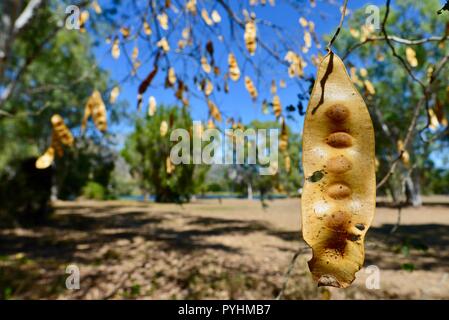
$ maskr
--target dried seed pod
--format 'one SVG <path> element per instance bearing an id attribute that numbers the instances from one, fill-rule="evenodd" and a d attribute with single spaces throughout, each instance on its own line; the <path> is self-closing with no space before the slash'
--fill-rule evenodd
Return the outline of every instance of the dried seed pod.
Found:
<path id="1" fill-rule="evenodd" d="M 307 110 L 304 126 L 303 139 L 303 168 L 306 179 L 303 189 L 302 200 L 302 230 L 304 239 L 313 250 L 313 257 L 308 263 L 314 279 L 322 286 L 348 287 L 355 278 L 355 273 L 362 267 L 364 259 L 364 238 L 374 216 L 376 194 L 374 132 L 372 122 L 366 105 L 349 78 L 342 60 L 331 51 L 323 59 L 320 65 Z"/>
<path id="2" fill-rule="evenodd" d="M 220 23 L 221 21 L 221 17 L 217 10 L 213 10 L 211 14 L 212 21 L 215 23 Z"/>
<path id="3" fill-rule="evenodd" d="M 206 79 L 204 82 L 203 89 L 204 93 L 207 97 L 211 95 L 214 90 L 214 85 L 208 80 L 210 79 Z"/>
<path id="4" fill-rule="evenodd" d="M 272 102 L 273 110 L 274 113 L 277 118 L 281 115 L 282 109 L 280 100 L 279 96 L 275 95 L 273 98 Z"/>
<path id="5" fill-rule="evenodd" d="M 154 115 L 156 111 L 157 106 L 156 99 L 152 96 L 151 95 L 149 99 L 148 114 L 150 117 Z"/>
<path id="6" fill-rule="evenodd" d="M 279 143 L 279 149 L 281 152 L 285 152 L 287 150 L 288 146 L 288 134 L 286 124 L 284 118 L 282 118 L 282 126 L 280 138 Z"/>
<path id="7" fill-rule="evenodd" d="M 230 53 L 228 56 L 229 74 L 230 78 L 234 81 L 238 81 L 240 77 L 240 70 L 235 57 L 233 53 Z"/>
<path id="8" fill-rule="evenodd" d="M 122 27 L 121 26 L 120 31 L 124 39 L 127 39 L 130 35 L 130 29 L 126 27 Z"/>
<path id="9" fill-rule="evenodd" d="M 290 172 L 291 168 L 291 159 L 289 155 L 287 154 L 285 154 L 284 157 L 284 164 L 285 170 L 288 174 Z"/>
<path id="10" fill-rule="evenodd" d="M 144 21 L 143 25 L 144 33 L 149 36 L 150 35 L 152 34 L 152 30 L 149 24 L 147 23 L 149 22 Z"/>
<path id="11" fill-rule="evenodd" d="M 418 61 L 416 57 L 416 53 L 415 50 L 410 47 L 407 47 L 406 50 L 406 58 L 409 63 L 412 67 L 417 67 L 418 65 Z"/>
<path id="12" fill-rule="evenodd" d="M 206 9 L 202 9 L 201 12 L 201 16 L 207 25 L 212 26 L 214 22 L 213 22 L 209 16 L 209 15 Z"/>
<path id="13" fill-rule="evenodd" d="M 176 76 L 175 71 L 173 67 L 171 67 L 168 69 L 166 81 L 167 87 L 172 87 L 176 82 Z"/>
<path id="14" fill-rule="evenodd" d="M 245 76 L 245 86 L 246 88 L 253 100 L 256 100 L 258 95 L 257 89 L 255 87 L 251 79 L 247 76 Z"/>
<path id="15" fill-rule="evenodd" d="M 166 173 L 170 175 L 170 174 L 174 172 L 175 168 L 175 166 L 171 161 L 170 157 L 167 157 L 166 160 Z"/>
<path id="16" fill-rule="evenodd" d="M 404 146 L 404 142 L 402 140 L 398 140 L 397 143 L 397 147 L 398 151 L 402 153 L 401 158 L 401 159 L 405 166 L 409 166 L 410 162 L 410 156 L 408 152 L 405 148 Z"/>
<path id="17" fill-rule="evenodd" d="M 247 50 L 251 54 L 249 55 L 254 55 L 257 47 L 257 34 L 255 21 L 252 19 L 245 24 L 244 40 L 246 45 Z"/>
<path id="18" fill-rule="evenodd" d="M 110 97 L 110 103 L 113 104 L 116 102 L 118 95 L 119 97 L 120 91 L 120 87 L 116 86 L 111 90 Z"/>
<path id="19" fill-rule="evenodd" d="M 211 71 L 211 67 L 207 60 L 207 58 L 203 56 L 200 61 L 201 61 L 201 65 L 203 70 L 207 73 L 210 73 Z"/>
<path id="20" fill-rule="evenodd" d="M 164 12 L 158 15 L 157 14 L 157 18 L 162 29 L 167 30 L 168 30 L 168 15 Z"/>
<path id="21" fill-rule="evenodd" d="M 161 122 L 160 127 L 160 135 L 163 137 L 167 134 L 168 130 L 168 125 L 167 120 L 166 122 L 165 120 Z"/>
<path id="22" fill-rule="evenodd" d="M 197 11 L 196 6 L 197 1 L 195 0 L 188 0 L 186 4 L 186 11 L 190 12 L 191 14 L 195 15 Z"/>
<path id="23" fill-rule="evenodd" d="M 291 78 L 296 76 L 299 77 L 303 76 L 303 70 L 306 65 L 305 63 L 299 55 L 292 51 L 288 51 L 284 59 L 285 60 L 290 63 L 289 70 L 288 68 L 288 73 Z"/>
<path id="24" fill-rule="evenodd" d="M 94 0 L 91 5 L 94 10 L 97 14 L 101 14 L 102 13 L 102 9 L 97 0 Z"/>
<path id="25" fill-rule="evenodd" d="M 54 157 L 55 151 L 53 147 L 49 147 L 45 152 L 44 154 L 39 157 L 36 161 L 35 165 L 37 169 L 45 169 L 49 167 L 50 167 L 54 160 Z"/>
<path id="26" fill-rule="evenodd" d="M 112 56 L 114 59 L 118 59 L 120 55 L 119 39 L 117 38 L 115 38 L 115 39 L 112 46 L 111 52 Z"/>
<path id="27" fill-rule="evenodd" d="M 107 130 L 106 106 L 103 101 L 100 92 L 97 90 L 95 90 L 89 98 L 86 104 L 82 124 L 82 133 L 85 130 L 88 118 L 92 116 L 95 125 L 99 130 L 103 132 Z"/>
<path id="28" fill-rule="evenodd" d="M 63 119 L 60 115 L 56 114 L 51 117 L 51 122 L 53 127 L 53 131 L 56 139 L 60 141 L 63 144 L 67 146 L 72 146 L 74 141 L 73 135 L 65 124 Z"/>
<path id="29" fill-rule="evenodd" d="M 162 50 L 166 53 L 170 51 L 170 47 L 168 42 L 164 36 L 163 38 L 162 38 L 156 43 L 157 47 L 162 48 Z"/>
<path id="30" fill-rule="evenodd" d="M 217 106 L 210 100 L 207 101 L 210 113 L 210 114 L 216 121 L 220 122 L 222 121 L 222 117 L 220 112 Z"/>

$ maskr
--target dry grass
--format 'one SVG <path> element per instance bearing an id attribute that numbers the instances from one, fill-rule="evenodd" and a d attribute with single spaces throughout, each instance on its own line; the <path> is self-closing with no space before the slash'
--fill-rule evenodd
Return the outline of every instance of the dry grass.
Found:
<path id="1" fill-rule="evenodd" d="M 188 299 L 273 299 L 282 287 L 284 274 L 292 256 L 298 248 L 305 245 L 301 239 L 299 199 L 269 201 L 269 207 L 264 210 L 258 201 L 236 200 L 203 200 L 185 205 L 159 204 L 116 201 L 106 202 L 55 202 L 56 215 L 49 225 L 30 229 L 0 229 L 0 298 L 71 298 L 84 299 L 101 298 Z M 402 224 L 394 235 L 388 235 L 396 220 L 396 210 L 379 207 L 373 225 L 367 236 L 366 265 L 377 265 L 380 269 L 380 290 L 370 290 L 365 287 L 366 274 L 364 268 L 360 271 L 354 284 L 346 290 L 317 288 L 311 279 L 306 264 L 311 254 L 309 249 L 299 257 L 284 295 L 288 299 L 438 298 L 449 298 L 449 211 L 447 207 L 434 206 L 417 209 L 409 208 L 403 211 Z M 81 273 L 81 290 L 72 291 L 65 289 L 65 268 L 70 262 L 79 266 Z"/>

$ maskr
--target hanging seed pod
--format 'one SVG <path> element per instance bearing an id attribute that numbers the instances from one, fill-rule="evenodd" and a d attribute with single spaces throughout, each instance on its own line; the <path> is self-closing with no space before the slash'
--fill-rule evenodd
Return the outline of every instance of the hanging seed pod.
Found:
<path id="1" fill-rule="evenodd" d="M 86 31 L 85 26 L 85 25 L 89 18 L 90 17 L 89 12 L 90 11 L 85 10 L 83 11 L 82 11 L 79 17 L 79 30 L 84 33 Z"/>
<path id="2" fill-rule="evenodd" d="M 150 96 L 149 101 L 148 111 L 148 115 L 151 117 L 155 114 L 157 106 L 157 104 L 156 99 L 152 96 Z"/>
<path id="3" fill-rule="evenodd" d="M 207 128 L 210 129 L 214 129 L 216 128 L 214 123 L 212 119 L 209 119 L 208 121 Z"/>
<path id="4" fill-rule="evenodd" d="M 175 166 L 171 161 L 170 157 L 167 157 L 166 160 L 166 173 L 170 175 L 171 174 L 174 172 L 175 168 Z"/>
<path id="5" fill-rule="evenodd" d="M 288 146 L 288 134 L 286 124 L 284 118 L 282 118 L 282 125 L 280 138 L 279 143 L 279 149 L 281 152 L 285 152 L 287 150 Z"/>
<path id="6" fill-rule="evenodd" d="M 230 78 L 234 81 L 238 81 L 240 77 L 240 70 L 235 57 L 233 53 L 230 53 L 228 56 L 229 74 Z"/>
<path id="7" fill-rule="evenodd" d="M 256 100 L 258 95 L 257 89 L 255 87 L 252 81 L 249 77 L 250 76 L 245 76 L 245 86 L 250 95 L 253 100 Z"/>
<path id="8" fill-rule="evenodd" d="M 91 5 L 94 10 L 97 13 L 95 14 L 100 14 L 102 13 L 102 9 L 97 0 L 94 0 Z"/>
<path id="9" fill-rule="evenodd" d="M 277 89 L 276 82 L 275 80 L 272 80 L 271 83 L 270 91 L 272 95 L 275 95 L 277 93 Z"/>
<path id="10" fill-rule="evenodd" d="M 99 91 L 95 90 L 89 98 L 86 104 L 85 109 L 84 115 L 82 123 L 82 133 L 85 130 L 88 118 L 92 116 L 95 125 L 99 130 L 103 132 L 107 130 L 106 108 Z"/>
<path id="11" fill-rule="evenodd" d="M 246 46 L 247 49 L 250 54 L 250 55 L 254 55 L 257 47 L 257 34 L 255 21 L 251 19 L 245 25 L 244 39 Z"/>
<path id="12" fill-rule="evenodd" d="M 221 22 L 221 17 L 217 10 L 213 10 L 211 14 L 212 21 L 217 24 Z"/>
<path id="13" fill-rule="evenodd" d="M 149 22 L 144 21 L 143 25 L 144 33 L 148 36 L 150 36 L 152 34 L 152 30 L 149 24 L 147 23 Z"/>
<path id="14" fill-rule="evenodd" d="M 175 71 L 173 67 L 171 67 L 168 69 L 166 81 L 166 86 L 168 87 L 172 87 L 176 82 L 176 76 Z"/>
<path id="15" fill-rule="evenodd" d="M 401 159 L 404 164 L 404 165 L 408 167 L 410 164 L 410 156 L 408 152 L 405 148 L 404 146 L 404 142 L 402 140 L 398 140 L 397 142 L 397 146 L 398 152 L 402 152 Z"/>
<path id="16" fill-rule="evenodd" d="M 204 81 L 203 88 L 204 86 L 203 90 L 205 95 L 208 96 L 212 93 L 214 87 L 213 86 L 212 82 L 207 79 Z"/>
<path id="17" fill-rule="evenodd" d="M 126 27 L 122 27 L 121 26 L 120 31 L 124 39 L 127 39 L 130 35 L 130 29 Z"/>
<path id="18" fill-rule="evenodd" d="M 170 51 L 170 47 L 168 43 L 168 42 L 164 36 L 163 38 L 162 38 L 156 43 L 157 47 L 162 48 L 162 50 L 166 53 Z"/>
<path id="19" fill-rule="evenodd" d="M 210 100 L 207 101 L 209 109 L 209 110 L 211 117 L 217 121 L 217 122 L 221 122 L 222 121 L 222 117 L 220 112 L 217 106 Z"/>
<path id="20" fill-rule="evenodd" d="M 117 38 L 115 38 L 113 42 L 112 48 L 111 51 L 112 56 L 114 59 L 118 59 L 120 55 L 119 39 Z"/>
<path id="21" fill-rule="evenodd" d="M 203 72 L 210 73 L 211 71 L 211 67 L 208 62 L 206 57 L 202 56 L 204 57 L 201 57 L 201 63 L 202 69 L 205 71 Z"/>
<path id="22" fill-rule="evenodd" d="M 291 160 L 289 155 L 287 154 L 285 154 L 284 157 L 284 164 L 285 170 L 288 174 L 290 172 L 291 168 Z"/>
<path id="23" fill-rule="evenodd" d="M 118 95 L 119 97 L 120 91 L 120 87 L 116 86 L 111 90 L 110 97 L 110 103 L 113 104 L 116 102 Z"/>
<path id="24" fill-rule="evenodd" d="M 158 15 L 157 16 L 157 20 L 158 20 L 160 25 L 162 29 L 167 30 L 168 30 L 168 15 L 164 12 Z"/>
<path id="25" fill-rule="evenodd" d="M 52 136 L 51 147 L 53 147 L 58 157 L 62 157 L 64 155 L 64 151 L 62 145 L 60 141 L 56 135 L 55 131 L 53 129 Z"/>
<path id="26" fill-rule="evenodd" d="M 165 120 L 161 122 L 160 127 L 160 133 L 161 137 L 163 137 L 167 134 L 168 130 L 168 124 Z"/>
<path id="27" fill-rule="evenodd" d="M 272 103 L 273 111 L 276 117 L 279 118 L 281 114 L 282 110 L 281 104 L 279 96 L 275 95 L 273 98 Z"/>
<path id="28" fill-rule="evenodd" d="M 53 147 L 49 147 L 45 152 L 44 154 L 39 157 L 36 161 L 35 165 L 37 169 L 45 169 L 49 167 L 50 167 L 54 160 L 54 157 L 55 151 Z"/>
<path id="29" fill-rule="evenodd" d="M 72 146 L 74 141 L 73 135 L 65 124 L 63 119 L 60 115 L 56 114 L 51 117 L 51 122 L 53 127 L 53 131 L 57 139 L 58 140 L 63 144 L 67 146 Z"/>
<path id="30" fill-rule="evenodd" d="M 132 57 L 131 57 L 133 62 L 135 62 L 137 59 L 139 54 L 139 50 L 137 46 L 136 45 L 133 49 L 132 53 Z"/>
<path id="31" fill-rule="evenodd" d="M 409 63 L 412 67 L 417 67 L 418 65 L 418 61 L 416 57 L 416 53 L 415 50 L 410 47 L 407 47 L 406 50 L 406 58 Z"/>
<path id="32" fill-rule="evenodd" d="M 192 13 L 190 14 L 196 15 L 197 12 L 196 3 L 198 1 L 194 0 L 188 0 L 186 4 L 186 11 Z"/>
<path id="33" fill-rule="evenodd" d="M 206 9 L 202 9 L 201 12 L 201 16 L 207 25 L 212 26 L 214 24 L 210 17 L 209 16 L 209 15 Z"/>
<path id="34" fill-rule="evenodd" d="M 320 286 L 348 287 L 355 278 L 355 273 L 362 267 L 364 259 L 364 238 L 374 216 L 376 195 L 374 132 L 372 122 L 366 105 L 349 78 L 342 60 L 331 51 L 323 59 L 320 65 L 307 110 L 303 134 L 303 171 L 306 178 L 301 201 L 302 205 L 302 222 L 304 239 L 313 251 L 313 258 L 308 262 L 311 273 Z"/>
<path id="35" fill-rule="evenodd" d="M 364 80 L 364 83 L 363 81 L 366 90 L 370 95 L 374 95 L 375 93 L 375 89 L 372 83 L 368 80 Z"/>
<path id="36" fill-rule="evenodd" d="M 304 73 L 303 70 L 306 65 L 305 63 L 299 55 L 292 51 L 288 51 L 284 59 L 285 60 L 290 63 L 288 70 L 289 77 L 292 78 L 296 76 L 299 77 L 303 76 Z"/>

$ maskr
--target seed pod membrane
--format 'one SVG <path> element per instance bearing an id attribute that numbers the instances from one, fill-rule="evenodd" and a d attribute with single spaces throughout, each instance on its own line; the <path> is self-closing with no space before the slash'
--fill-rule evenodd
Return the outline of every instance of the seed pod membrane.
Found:
<path id="1" fill-rule="evenodd" d="M 374 132 L 371 119 L 363 99 L 352 83 L 340 58 L 331 52 L 324 57 L 320 65 L 307 110 L 303 135 L 303 168 L 306 179 L 302 196 L 302 230 L 304 239 L 313 250 L 313 258 L 308 262 L 311 273 L 320 286 L 348 287 L 355 278 L 355 273 L 362 267 L 364 259 L 364 238 L 374 216 L 376 187 L 375 172 Z"/>

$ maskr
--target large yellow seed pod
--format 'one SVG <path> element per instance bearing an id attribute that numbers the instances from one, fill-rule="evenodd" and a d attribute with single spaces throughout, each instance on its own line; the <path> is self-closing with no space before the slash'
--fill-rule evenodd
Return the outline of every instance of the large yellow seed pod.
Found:
<path id="1" fill-rule="evenodd" d="M 376 187 L 375 172 L 375 145 L 372 121 L 362 97 L 352 83 L 340 58 L 332 52 L 325 56 L 319 65 L 317 79 L 314 85 L 308 107 L 304 125 L 303 140 L 303 168 L 306 179 L 302 196 L 302 228 L 304 240 L 313 248 L 313 256 L 309 263 L 310 270 L 319 286 L 331 286 L 343 288 L 349 286 L 355 278 L 355 273 L 362 267 L 364 260 L 364 238 L 374 216 Z"/>
<path id="2" fill-rule="evenodd" d="M 51 121 L 53 127 L 54 133 L 54 137 L 63 144 L 67 146 L 72 146 L 74 141 L 73 135 L 65 124 L 63 118 L 58 114 L 56 114 L 52 116 Z"/>

